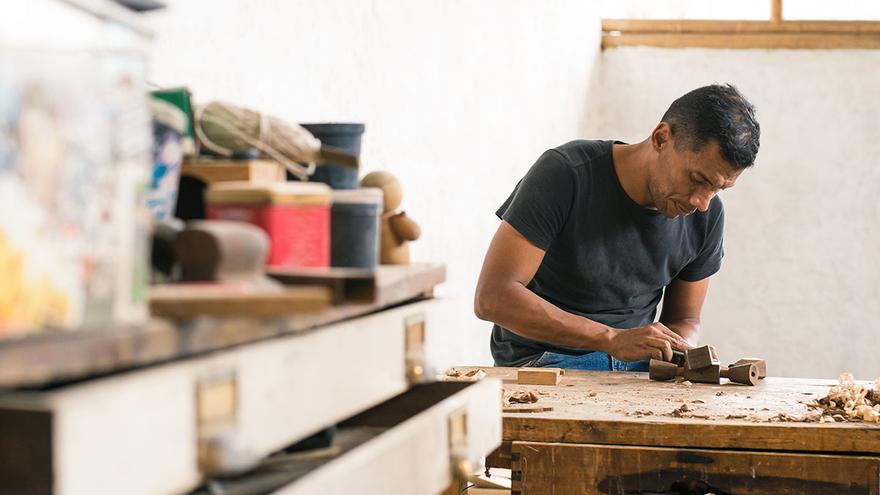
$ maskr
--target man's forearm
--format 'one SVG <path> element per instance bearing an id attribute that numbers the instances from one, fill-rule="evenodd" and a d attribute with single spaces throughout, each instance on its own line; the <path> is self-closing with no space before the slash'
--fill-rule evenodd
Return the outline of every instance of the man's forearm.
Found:
<path id="1" fill-rule="evenodd" d="M 700 327 L 700 320 L 695 318 L 688 318 L 665 321 L 661 318 L 660 322 L 662 323 L 686 340 L 693 346 L 697 346 L 699 341 Z"/>
<path id="2" fill-rule="evenodd" d="M 482 290 L 479 317 L 493 322 L 525 337 L 561 346 L 586 350 L 605 351 L 615 331 L 606 325 L 562 310 L 534 293 L 521 284 L 513 283 L 507 287 Z"/>

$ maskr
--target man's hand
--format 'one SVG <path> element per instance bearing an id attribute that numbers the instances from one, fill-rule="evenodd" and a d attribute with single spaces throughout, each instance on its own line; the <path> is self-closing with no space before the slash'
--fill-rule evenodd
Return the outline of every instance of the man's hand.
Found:
<path id="1" fill-rule="evenodd" d="M 660 359 L 669 362 L 672 358 L 672 349 L 684 351 L 693 347 L 685 339 L 661 323 L 657 322 L 642 327 L 622 330 L 618 329 L 613 331 L 606 352 L 615 358 L 624 361 L 636 361 L 648 359 Z"/>

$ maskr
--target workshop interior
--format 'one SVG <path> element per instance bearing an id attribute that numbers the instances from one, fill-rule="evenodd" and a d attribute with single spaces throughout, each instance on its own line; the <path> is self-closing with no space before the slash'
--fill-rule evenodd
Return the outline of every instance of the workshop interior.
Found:
<path id="1" fill-rule="evenodd" d="M 869 0 L 702 0 L 295 0 L 5 0 L 0 8 L 0 495 L 230 495 L 293 494 L 516 495 L 585 494 L 747 495 L 880 494 L 880 207 L 876 141 L 880 132 L 880 3 Z"/>

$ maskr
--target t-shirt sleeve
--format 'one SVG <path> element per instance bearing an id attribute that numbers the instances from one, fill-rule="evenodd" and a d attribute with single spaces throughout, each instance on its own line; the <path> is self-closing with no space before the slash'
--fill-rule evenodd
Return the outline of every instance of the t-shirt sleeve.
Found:
<path id="1" fill-rule="evenodd" d="M 563 228 L 568 218 L 574 199 L 576 183 L 574 172 L 564 155 L 555 150 L 549 150 L 541 156 L 517 185 L 512 193 L 496 212 L 497 216 L 508 223 L 535 246 L 546 251 Z"/>
<path id="2" fill-rule="evenodd" d="M 724 254 L 723 247 L 724 209 L 720 198 L 717 198 L 718 212 L 710 221 L 705 243 L 695 259 L 683 268 L 679 273 L 676 278 L 684 281 L 691 282 L 702 280 L 714 274 L 720 270 L 722 259 Z"/>

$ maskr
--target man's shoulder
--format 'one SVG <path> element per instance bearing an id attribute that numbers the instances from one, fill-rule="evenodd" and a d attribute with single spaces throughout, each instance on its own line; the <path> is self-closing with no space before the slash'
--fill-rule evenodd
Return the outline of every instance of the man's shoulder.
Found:
<path id="1" fill-rule="evenodd" d="M 597 161 L 609 159 L 612 145 L 612 141 L 598 140 L 582 140 L 573 140 L 549 150 L 571 166 L 575 167 L 589 165 Z"/>

